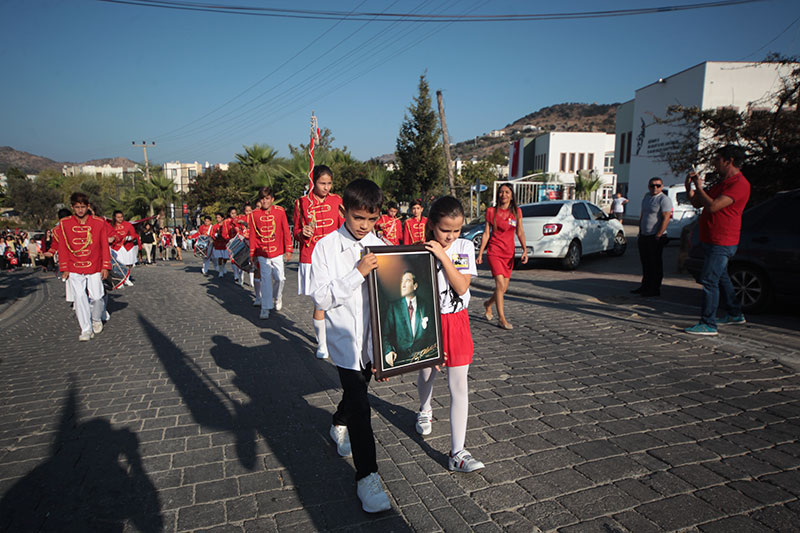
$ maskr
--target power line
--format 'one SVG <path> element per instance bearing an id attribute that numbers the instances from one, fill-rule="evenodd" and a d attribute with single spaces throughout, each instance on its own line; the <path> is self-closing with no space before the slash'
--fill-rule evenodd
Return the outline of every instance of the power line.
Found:
<path id="1" fill-rule="evenodd" d="M 471 22 L 495 22 L 536 21 L 620 17 L 733 6 L 761 2 L 765 2 L 770 0 L 722 0 L 709 2 L 662 6 L 658 7 L 576 12 L 484 15 L 416 15 L 409 13 L 381 13 L 363 12 L 351 13 L 336 11 L 289 9 L 246 6 L 233 6 L 172 0 L 97 0 L 102 2 L 154 8 L 227 14 L 281 18 L 351 21 L 364 21 L 376 19 L 389 22 L 434 22 L 438 23 Z"/>
<path id="2" fill-rule="evenodd" d="M 252 108 L 225 119 L 217 120 L 213 125 L 204 127 L 202 131 L 225 124 L 233 123 L 199 142 L 192 143 L 191 148 L 198 151 L 205 146 L 215 144 L 220 139 L 234 132 L 241 134 L 245 131 L 251 131 L 253 126 L 265 127 L 263 119 L 280 111 L 286 111 L 286 106 L 321 90 L 328 94 L 387 62 L 391 58 L 429 38 L 441 29 L 436 29 L 408 44 L 406 37 L 422 27 L 412 27 L 392 36 L 390 29 L 398 24 L 392 23 L 389 28 L 383 29 L 364 41 L 355 44 L 351 50 L 274 96 Z M 373 59 L 396 43 L 401 41 L 407 44 L 403 49 L 391 51 L 388 57 L 381 59 L 372 67 L 331 89 L 331 82 L 352 72 L 352 65 L 363 66 L 364 62 Z M 357 52 L 360 56 L 348 61 L 349 64 L 339 68 L 331 78 L 326 78 L 326 84 L 323 89 L 309 82 L 326 72 L 337 67 L 341 63 Z M 465 12 L 470 13 L 487 2 L 483 0 Z M 266 106 L 281 101 L 280 109 L 274 108 L 262 109 Z M 374 48 L 365 45 L 380 39 L 380 45 Z M 447 7 L 457 5 L 459 0 L 452 0 Z M 287 95 L 292 97 L 284 102 L 280 100 Z M 420 2 L 415 11 L 423 6 L 425 2 Z M 305 66 L 290 76 L 304 71 Z M 231 122 L 243 117 L 241 122 Z M 259 109 L 263 110 L 255 114 L 252 113 Z M 281 116 L 289 114 L 284 112 Z M 317 61 L 313 60 L 309 65 Z"/>
<path id="3" fill-rule="evenodd" d="M 800 17 L 798 17 L 772 39 L 756 50 L 748 54 L 737 60 L 737 61 L 741 61 L 754 55 L 767 47 L 778 39 L 800 20 Z"/>

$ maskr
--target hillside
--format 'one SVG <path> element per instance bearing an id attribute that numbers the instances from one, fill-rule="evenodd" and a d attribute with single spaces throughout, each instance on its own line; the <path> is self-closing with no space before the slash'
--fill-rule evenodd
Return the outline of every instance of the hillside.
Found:
<path id="1" fill-rule="evenodd" d="M 46 169 L 52 169 L 60 171 L 64 165 L 90 165 L 101 166 L 107 164 L 116 167 L 133 167 L 137 165 L 135 162 L 129 159 L 120 157 L 97 159 L 80 163 L 64 162 L 55 161 L 51 159 L 26 152 L 13 149 L 11 146 L 0 147 L 0 172 L 5 173 L 9 167 L 15 167 L 27 174 L 37 174 Z"/>
<path id="2" fill-rule="evenodd" d="M 551 131 L 591 131 L 613 133 L 615 129 L 616 111 L 619 103 L 605 104 L 563 103 L 543 108 L 518 119 L 502 128 L 503 133 L 496 136 L 486 135 L 455 144 L 451 150 L 452 157 L 467 160 L 474 157 L 480 160 L 500 148 L 506 155 L 508 151 L 508 143 L 522 137 L 530 137 Z"/>

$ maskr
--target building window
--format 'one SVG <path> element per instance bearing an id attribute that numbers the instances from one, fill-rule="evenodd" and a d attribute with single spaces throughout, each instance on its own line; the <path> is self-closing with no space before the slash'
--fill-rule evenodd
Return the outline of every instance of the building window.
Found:
<path id="1" fill-rule="evenodd" d="M 624 164 L 625 160 L 624 156 L 625 136 L 624 132 L 623 134 L 620 134 L 618 143 L 619 151 L 619 157 L 618 157 L 620 164 Z"/>
<path id="2" fill-rule="evenodd" d="M 585 155 L 584 153 L 580 153 L 579 155 L 578 153 L 578 170 L 582 170 L 584 169 Z"/>
<path id="3" fill-rule="evenodd" d="M 614 152 L 606 152 L 604 160 L 604 173 L 611 174 L 609 173 L 614 173 Z"/>
<path id="4" fill-rule="evenodd" d="M 174 182 L 176 180 L 177 176 L 177 169 L 171 169 L 171 178 Z"/>
<path id="5" fill-rule="evenodd" d="M 627 155 L 627 163 L 630 163 L 631 153 L 632 132 L 628 132 L 627 137 L 626 153 Z"/>
<path id="6" fill-rule="evenodd" d="M 593 153 L 589 153 L 588 155 L 588 159 L 587 168 L 591 170 L 594 169 L 594 155 Z"/>
<path id="7" fill-rule="evenodd" d="M 191 179 L 195 179 L 197 175 L 196 169 L 191 168 L 191 169 L 188 170 L 188 178 Z"/>
<path id="8" fill-rule="evenodd" d="M 570 153 L 569 156 L 569 172 L 574 172 L 575 170 L 576 154 L 574 153 Z"/>
<path id="9" fill-rule="evenodd" d="M 566 172 L 566 160 L 567 154 L 565 153 L 560 153 L 560 172 Z"/>

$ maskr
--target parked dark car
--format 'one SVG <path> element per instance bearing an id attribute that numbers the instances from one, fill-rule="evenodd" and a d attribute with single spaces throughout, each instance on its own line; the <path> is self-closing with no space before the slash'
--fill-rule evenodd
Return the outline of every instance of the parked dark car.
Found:
<path id="1" fill-rule="evenodd" d="M 800 189 L 779 193 L 769 200 L 743 212 L 741 237 L 737 252 L 730 261 L 728 270 L 733 286 L 745 312 L 756 312 L 766 309 L 776 297 L 800 297 L 800 224 L 795 217 L 795 211 L 800 204 Z M 703 250 L 699 240 L 698 227 L 691 231 L 689 254 L 684 264 L 688 271 L 699 281 L 703 260 Z"/>

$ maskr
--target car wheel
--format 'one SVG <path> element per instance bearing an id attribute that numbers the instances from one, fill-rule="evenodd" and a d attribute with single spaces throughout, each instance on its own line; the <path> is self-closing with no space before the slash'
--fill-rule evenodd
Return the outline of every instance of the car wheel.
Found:
<path id="1" fill-rule="evenodd" d="M 476 234 L 472 239 L 472 241 L 476 251 L 480 249 L 480 247 L 482 240 L 483 236 L 483 232 Z"/>
<path id="2" fill-rule="evenodd" d="M 567 270 L 573 270 L 577 268 L 580 263 L 582 251 L 580 242 L 574 239 L 570 244 L 565 257 L 561 261 L 563 268 Z"/>
<path id="3" fill-rule="evenodd" d="M 613 247 L 607 252 L 609 256 L 621 256 L 625 253 L 627 245 L 626 237 L 622 231 L 621 231 L 616 234 L 614 241 Z"/>
<path id="4" fill-rule="evenodd" d="M 729 270 L 729 275 L 737 298 L 741 304 L 743 312 L 757 312 L 766 308 L 772 300 L 772 291 L 768 280 L 765 274 L 760 270 L 750 265 L 744 264 L 737 264 L 731 266 Z"/>

